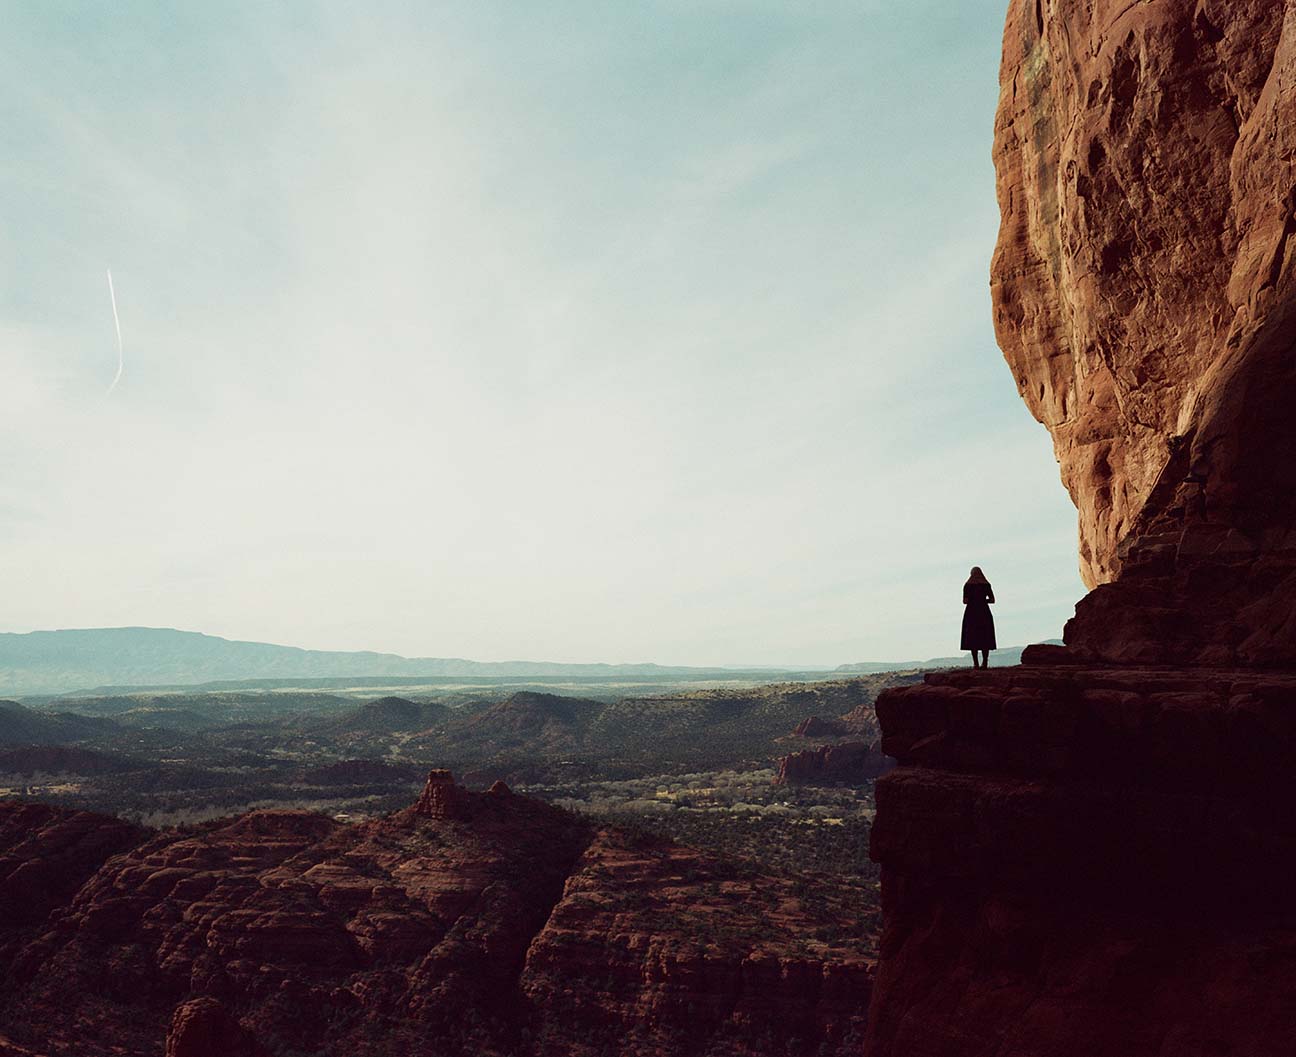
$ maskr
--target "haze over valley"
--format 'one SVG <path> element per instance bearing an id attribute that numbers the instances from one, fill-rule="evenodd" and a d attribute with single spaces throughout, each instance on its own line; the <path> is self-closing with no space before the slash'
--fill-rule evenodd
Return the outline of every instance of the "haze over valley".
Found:
<path id="1" fill-rule="evenodd" d="M 0 1057 L 1290 1057 L 1296 1026 L 1291 879 L 1296 867 L 1296 0 L 860 0 L 506 4 L 495 0 L 98 5 L 48 0 L 5 7 L 0 395 Z"/>
<path id="2" fill-rule="evenodd" d="M 233 641 L 199 633 L 157 628 L 102 628 L 33 632 L 25 634 L 0 633 L 0 693 L 12 696 L 55 695 L 106 688 L 122 690 L 178 689 L 220 683 L 228 688 L 300 688 L 308 684 L 339 691 L 372 692 L 374 687 L 436 687 L 459 681 L 490 683 L 539 681 L 538 685 L 617 683 L 646 685 L 688 682 L 700 684 L 749 683 L 781 677 L 805 678 L 824 669 L 800 670 L 769 665 L 761 668 L 702 668 L 653 664 L 571 664 L 541 661 L 484 662 L 455 658 L 406 658 L 391 653 L 315 651 L 264 643 Z M 925 660 L 869 661 L 836 666 L 840 672 L 872 672 L 959 663 L 956 657 Z M 1021 653 L 1020 648 L 997 651 L 1000 663 L 1010 663 Z"/>
<path id="3" fill-rule="evenodd" d="M 639 964 L 635 948 L 603 955 L 582 987 L 591 1010 L 578 1014 L 537 989 L 565 990 L 581 978 L 576 951 L 612 925 L 585 920 L 591 906 L 683 946 L 678 956 L 738 965 L 756 949 L 866 982 L 878 930 L 879 882 L 866 854 L 874 778 L 887 770 L 871 705 L 881 688 L 915 682 L 917 672 L 801 674 L 796 681 L 769 683 L 772 674 L 641 669 L 589 675 L 410 677 L 403 696 L 374 696 L 365 679 L 330 678 L 333 689 L 246 688 L 91 691 L 0 703 L 0 850 L 0 893 L 8 860 L 30 839 L 68 849 L 56 867 L 68 880 L 95 865 L 75 820 L 114 816 L 122 829 L 94 821 L 95 840 L 155 873 L 160 863 L 262 861 L 272 855 L 318 863 L 301 882 L 330 878 L 318 896 L 334 907 L 349 905 L 333 886 L 376 846 L 402 849 L 403 873 L 384 883 L 394 892 L 418 869 L 434 869 L 452 888 L 474 841 L 485 841 L 494 854 L 532 856 L 522 865 L 499 865 L 501 879 L 525 869 L 526 893 L 547 901 L 526 923 L 502 921 L 490 909 L 459 914 L 459 921 L 554 954 L 555 966 L 498 982 L 490 998 L 455 984 L 455 1001 L 493 1012 L 488 1022 L 399 1019 L 376 1035 L 371 1013 L 360 1036 L 335 1016 L 316 1025 L 354 1053 L 386 1054 L 394 1038 L 523 1053 L 528 1031 L 568 1048 L 575 1029 L 587 1053 L 611 1053 L 625 1042 L 605 1021 L 622 1000 L 606 974 Z M 762 1026 L 756 1037 L 851 1046 L 863 1031 L 863 990 L 843 997 L 844 1006 Z M 41 1026 L 85 1052 L 75 1003 L 56 1013 L 51 979 L 41 978 L 9 999 L 5 1023 L 22 1038 Z M 678 1021 L 693 996 L 664 997 L 671 1022 L 625 1020 L 648 1048 L 681 1046 L 698 1031 L 726 1039 L 734 1030 L 726 1014 L 703 1028 L 694 1015 Z M 273 1045 L 298 1046 L 311 1038 L 300 1021 L 282 1025 L 267 1008 L 241 1022 Z M 161 1031 L 172 1008 L 162 999 L 136 1027 L 114 1031 L 142 1046 Z M 90 924 L 74 942 L 95 953 L 116 941 Z M 284 972 L 283 956 L 273 944 L 256 953 L 268 972 Z M 241 915 L 240 901 L 217 890 L 218 914 Z M 230 942 L 246 952 L 259 943 L 254 931 Z M 352 972 L 330 962 L 311 974 Z M 405 907 L 402 928 L 423 928 Z M 382 976 L 392 987 L 412 967 Z M 203 1037 L 223 1028 L 201 1020 Z M 35 806 L 71 814 L 32 814 Z"/>

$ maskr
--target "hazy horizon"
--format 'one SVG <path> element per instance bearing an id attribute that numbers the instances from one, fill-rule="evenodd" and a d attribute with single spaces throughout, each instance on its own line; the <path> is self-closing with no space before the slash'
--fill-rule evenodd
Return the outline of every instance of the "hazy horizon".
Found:
<path id="1" fill-rule="evenodd" d="M 759 1 L 655 2 L 627 9 L 572 2 L 520 10 L 497 3 L 391 4 L 374 13 L 325 4 L 170 9 L 127 3 L 97 11 L 68 3 L 12 6 L 3 114 L 12 142 L 2 169 L 8 254 L 1 297 L 0 573 L 7 631 L 126 626 L 176 627 L 243 641 L 481 660 L 816 667 L 957 653 L 961 581 L 979 563 L 996 585 L 999 642 L 1010 646 L 1056 637 L 1079 596 L 1074 510 L 1059 482 L 1047 432 L 1028 416 L 993 340 L 987 279 L 998 219 L 990 152 L 1002 3 L 825 3 L 805 12 Z M 117 356 L 105 270 L 111 267 L 124 342 L 124 375 L 110 394 Z"/>
<path id="2" fill-rule="evenodd" d="M 423 660 L 480 662 L 487 664 L 515 663 L 530 664 L 602 665 L 612 667 L 631 667 L 639 665 L 654 665 L 665 668 L 677 667 L 724 668 L 737 671 L 769 669 L 773 671 L 818 670 L 828 671 L 856 663 L 893 663 L 934 660 L 957 655 L 957 651 L 926 656 L 862 657 L 832 665 L 794 665 L 771 662 L 766 663 L 693 666 L 665 664 L 650 657 L 627 658 L 611 661 L 595 658 L 583 661 L 555 661 L 542 657 L 476 658 L 401 654 L 375 647 L 321 652 L 356 653 L 372 653 L 417 662 Z M 22 632 L 0 631 L 0 636 L 55 634 L 59 633 L 156 631 L 201 636 L 229 642 L 296 650 L 314 651 L 313 647 L 305 647 L 289 642 L 266 642 L 214 635 L 194 629 L 133 625 L 129 626 L 82 628 L 45 628 Z M 1003 643 L 993 652 L 1000 653 L 1018 649 L 1030 643 Z"/>

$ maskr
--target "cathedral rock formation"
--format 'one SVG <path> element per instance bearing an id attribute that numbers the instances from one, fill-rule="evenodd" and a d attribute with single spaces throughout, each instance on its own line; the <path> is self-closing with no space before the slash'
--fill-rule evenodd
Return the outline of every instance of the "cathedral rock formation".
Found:
<path id="1" fill-rule="evenodd" d="M 1296 498 L 1296 295 L 1292 277 L 1296 224 L 1296 0 L 1012 0 L 1006 24 L 995 151 L 1003 225 L 991 276 L 997 333 L 1024 400 L 1051 432 L 1063 479 L 1079 509 L 1081 567 L 1091 589 L 1066 629 L 1066 647 L 1031 647 L 1020 668 L 942 673 L 877 699 L 883 749 L 901 765 L 879 781 L 871 853 L 882 865 L 884 927 L 865 1052 L 870 1057 L 1280 1057 L 1296 1041 L 1296 918 L 1289 883 L 1296 870 Z"/>
<path id="2" fill-rule="evenodd" d="M 1288 601 L 1296 590 L 1296 373 L 1296 288 L 1292 276 L 1296 247 L 1296 7 L 1288 0 L 1012 0 L 1006 25 L 995 148 L 1002 227 L 991 273 L 996 332 L 1023 398 L 1052 435 L 1064 482 L 1079 509 L 1081 569 L 1091 593 L 1079 606 L 1065 640 L 1082 657 L 1115 661 L 1254 665 L 1296 662 L 1296 615 Z"/>

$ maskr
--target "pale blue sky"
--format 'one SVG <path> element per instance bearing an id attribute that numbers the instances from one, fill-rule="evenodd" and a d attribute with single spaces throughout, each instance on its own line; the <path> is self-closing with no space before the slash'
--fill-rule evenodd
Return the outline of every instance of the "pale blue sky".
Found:
<path id="1" fill-rule="evenodd" d="M 998 220 L 990 155 L 1003 1 L 517 3 L 52 3 L 5 2 L 0 213 L 7 252 L 0 267 L 0 582 L 3 630 L 132 624 L 163 625 L 320 648 L 370 648 L 434 656 L 681 663 L 829 664 L 954 652 L 966 567 L 979 562 L 996 584 L 1001 644 L 1055 636 L 1079 595 L 1074 519 L 1044 432 L 1023 409 L 992 337 L 987 272 Z M 104 268 L 113 269 L 126 349 L 123 381 L 106 397 L 116 361 Z"/>

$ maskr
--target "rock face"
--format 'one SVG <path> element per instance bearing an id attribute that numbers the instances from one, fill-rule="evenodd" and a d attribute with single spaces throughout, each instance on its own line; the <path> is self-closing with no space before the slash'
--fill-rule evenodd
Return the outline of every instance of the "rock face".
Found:
<path id="1" fill-rule="evenodd" d="M 1289 880 L 1296 867 L 1296 815 L 1285 808 L 1296 796 L 1296 674 L 1132 668 L 1023 668 L 930 675 L 924 685 L 885 693 L 877 704 L 886 748 L 903 765 L 877 782 L 871 853 L 882 865 L 884 934 L 865 1054 L 871 1057 L 925 1057 L 983 1054 L 1007 1057 L 1278 1055 L 1289 1053 L 1296 1030 L 1296 922 Z"/>
<path id="2" fill-rule="evenodd" d="M 497 786 L 487 793 L 470 792 L 435 770 L 416 805 L 387 817 L 351 826 L 301 811 L 260 811 L 182 831 L 149 832 L 98 816 L 28 805 L 0 804 L 0 889 L 8 912 L 0 916 L 0 1051 L 58 1057 L 167 1052 L 168 1057 L 257 1057 L 309 1053 L 326 1057 L 385 1057 L 391 1053 L 490 1054 L 499 1057 L 726 1055 L 847 1053 L 859 1048 L 873 967 L 860 938 L 823 936 L 825 921 L 794 882 L 719 863 L 677 846 L 595 827 L 575 816 Z"/>
<path id="3" fill-rule="evenodd" d="M 878 781 L 870 852 L 882 866 L 884 930 L 865 1053 L 870 1057 L 1283 1056 L 1296 1035 L 1296 924 L 1290 893 L 1296 850 L 1296 470 L 1296 297 L 1292 274 L 1296 243 L 1296 2 L 1292 0 L 1011 0 L 1006 30 L 995 151 L 1003 223 L 991 281 L 999 339 L 1025 401 L 1051 432 L 1064 479 L 1080 511 L 1081 565 L 1091 590 L 1066 628 L 1066 647 L 1031 647 L 1022 668 L 940 674 L 877 699 L 883 749 L 902 765 Z"/>
<path id="4" fill-rule="evenodd" d="M 895 764 L 881 750 L 878 744 L 860 741 L 854 741 L 822 746 L 781 757 L 773 785 L 807 784 L 812 785 L 859 784 L 874 779 L 885 773 Z"/>
<path id="5" fill-rule="evenodd" d="M 189 1000 L 176 1007 L 167 1037 L 165 1057 L 266 1057 L 265 1051 L 255 1042 L 250 1033 L 235 1020 L 218 1000 L 206 997 Z"/>
<path id="6" fill-rule="evenodd" d="M 52 910 L 70 898 L 111 856 L 141 841 L 145 832 L 126 823 L 85 812 L 71 812 L 37 804 L 11 804 L 0 815 L 0 920 L 7 927 L 33 924 L 44 920 Z"/>
<path id="7" fill-rule="evenodd" d="M 1079 510 L 1081 570 L 1092 592 L 1078 607 L 1065 639 L 1083 657 L 1139 663 L 1282 664 L 1296 661 L 1296 424 L 1291 408 L 1296 393 L 1296 287 L 1293 283 L 1296 221 L 1296 12 L 1290 0 L 1011 0 L 1006 26 L 995 147 L 1002 226 L 991 274 L 996 331 L 1024 401 L 1052 434 L 1063 479 Z"/>
<path id="8" fill-rule="evenodd" d="M 857 1054 L 872 977 L 872 960 L 858 956 L 830 956 L 811 937 L 817 929 L 790 882 L 764 877 L 739 877 L 689 848 L 604 831 L 589 845 L 567 882 L 563 898 L 528 953 L 523 985 L 533 1000 L 548 1011 L 541 1052 L 558 1057 L 600 1057 L 605 1054 L 669 1055 L 795 1052 Z"/>

